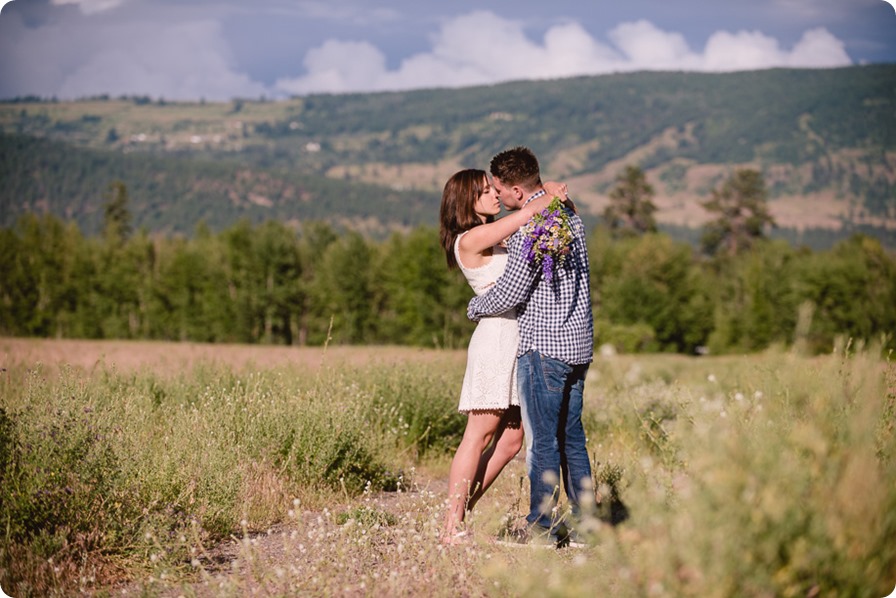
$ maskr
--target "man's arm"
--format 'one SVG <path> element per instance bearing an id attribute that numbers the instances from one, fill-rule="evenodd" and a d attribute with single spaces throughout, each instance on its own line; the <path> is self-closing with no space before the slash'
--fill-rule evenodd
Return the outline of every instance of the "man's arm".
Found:
<path id="1" fill-rule="evenodd" d="M 473 297 L 469 303 L 467 313 L 469 320 L 478 321 L 483 317 L 502 313 L 526 301 L 530 295 L 538 273 L 538 269 L 533 267 L 522 255 L 521 245 L 522 241 L 522 234 L 513 234 L 508 241 L 508 261 L 504 272 L 493 287 L 484 295 Z"/>

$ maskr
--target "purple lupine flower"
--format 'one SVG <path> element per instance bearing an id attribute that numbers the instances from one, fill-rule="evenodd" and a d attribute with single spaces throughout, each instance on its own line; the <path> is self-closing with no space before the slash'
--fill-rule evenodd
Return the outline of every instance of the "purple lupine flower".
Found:
<path id="1" fill-rule="evenodd" d="M 553 259 L 550 254 L 546 254 L 543 259 L 542 264 L 543 274 L 545 279 L 549 282 L 552 280 L 553 274 Z"/>
<path id="2" fill-rule="evenodd" d="M 559 198 L 555 197 L 549 206 L 540 213 L 534 215 L 530 221 L 523 227 L 524 238 L 522 247 L 523 253 L 528 261 L 535 266 L 540 266 L 544 279 L 548 282 L 552 281 L 557 268 L 563 264 L 566 256 L 569 252 L 573 237 L 569 226 L 567 214 L 561 205 Z"/>

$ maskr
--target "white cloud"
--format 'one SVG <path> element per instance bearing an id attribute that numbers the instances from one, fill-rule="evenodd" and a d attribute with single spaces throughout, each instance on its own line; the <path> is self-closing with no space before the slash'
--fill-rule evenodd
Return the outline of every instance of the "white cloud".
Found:
<path id="1" fill-rule="evenodd" d="M 693 70 L 699 68 L 700 57 L 691 51 L 683 35 L 662 31 L 648 21 L 640 20 L 636 22 L 620 24 L 609 33 L 609 37 L 618 48 L 625 54 L 627 61 L 625 65 L 628 69 L 642 69 L 659 70 L 666 69 Z"/>
<path id="2" fill-rule="evenodd" d="M 430 87 L 457 87 L 511 80 L 556 78 L 589 72 L 595 65 L 611 65 L 620 60 L 615 51 L 594 40 L 578 23 L 568 23 L 551 27 L 540 45 L 527 38 L 521 24 L 504 19 L 486 11 L 476 11 L 446 21 L 432 39 L 432 50 L 404 59 L 396 70 L 386 70 L 384 57 L 378 49 L 368 44 L 331 40 L 307 54 L 304 63 L 308 74 L 299 78 L 278 80 L 274 86 L 283 92 L 300 94 L 314 91 L 335 92 L 354 90 L 395 90 Z"/>
<path id="3" fill-rule="evenodd" d="M 328 40 L 322 46 L 309 50 L 303 63 L 310 75 L 294 82 L 284 82 L 283 87 L 295 93 L 303 93 L 315 90 L 335 92 L 342 92 L 360 89 L 373 89 L 377 87 L 378 81 L 386 72 L 384 55 L 372 44 L 365 42 L 344 42 L 336 40 Z"/>
<path id="4" fill-rule="evenodd" d="M 41 26 L 26 25 L 21 12 L 5 10 L 0 21 L 0 98 L 31 94 L 66 99 L 106 93 L 114 96 L 139 94 L 170 99 L 226 100 L 232 98 L 332 92 L 375 91 L 480 85 L 513 80 L 546 79 L 639 70 L 727 71 L 776 67 L 831 67 L 851 64 L 842 41 L 823 28 L 807 30 L 792 48 L 783 48 L 778 40 L 759 31 L 716 31 L 702 49 L 690 47 L 682 33 L 662 30 L 647 19 L 622 23 L 607 32 L 606 41 L 597 38 L 572 19 L 548 27 L 540 39 L 530 37 L 524 24 L 482 9 L 444 20 L 430 38 L 428 50 L 411 55 L 390 68 L 384 51 L 365 39 L 329 39 L 299 56 L 305 74 L 298 77 L 283 77 L 267 87 L 236 67 L 220 19 L 185 11 L 175 21 L 147 9 L 131 14 L 139 4 L 131 0 L 52 0 L 54 4 L 72 3 L 93 15 L 44 22 Z M 108 10 L 121 4 L 128 4 L 123 10 Z"/>
<path id="5" fill-rule="evenodd" d="M 707 42 L 703 56 L 703 65 L 705 70 L 716 71 L 730 71 L 755 69 L 771 66 L 782 66 L 782 52 L 776 39 L 767 36 L 757 31 L 740 31 L 736 33 L 721 31 L 713 34 Z"/>
<path id="6" fill-rule="evenodd" d="M 84 14 L 92 14 L 101 12 L 112 9 L 124 4 L 125 0 L 52 0 L 52 5 L 58 5 L 73 4 L 77 5 Z"/>
<path id="7" fill-rule="evenodd" d="M 792 51 L 783 51 L 776 40 L 759 32 L 740 32 L 733 34 L 726 32 L 718 32 L 712 35 L 708 41 L 703 55 L 704 69 L 711 71 L 729 71 L 775 67 L 819 68 L 845 66 L 851 64 L 851 60 L 845 51 L 843 43 L 822 27 L 805 32 Z"/>
<path id="8" fill-rule="evenodd" d="M 487 11 L 475 11 L 446 21 L 433 37 L 431 50 L 407 58 L 395 69 L 389 70 L 382 52 L 370 43 L 330 40 L 307 53 L 304 62 L 306 76 L 279 79 L 274 86 L 278 92 L 291 93 L 397 90 L 430 87 L 456 87 L 525 79 L 542 79 L 638 70 L 729 71 L 778 67 L 832 67 L 852 64 L 842 42 L 823 28 L 808 30 L 791 50 L 782 49 L 777 40 L 758 31 L 717 32 L 710 36 L 702 53 L 692 50 L 681 33 L 662 31 L 646 19 L 620 24 L 608 33 L 612 47 L 595 39 L 576 22 L 550 26 L 539 43 L 528 38 L 521 23 L 503 18 Z"/>
<path id="9" fill-rule="evenodd" d="M 131 21 L 110 26 L 104 18 L 92 18 L 47 25 L 36 29 L 28 28 L 14 12 L 0 21 L 0 54 L 4 76 L 0 84 L 0 94 L 7 96 L 32 94 L 70 99 L 101 94 L 120 95 L 148 95 L 155 98 L 194 100 L 201 98 L 212 100 L 228 100 L 234 97 L 258 97 L 269 92 L 266 88 L 233 68 L 228 61 L 230 50 L 216 21 L 187 21 L 173 24 L 144 21 Z"/>
<path id="10" fill-rule="evenodd" d="M 61 84 L 59 94 L 63 97 L 78 97 L 92 94 L 101 89 L 112 95 L 142 94 L 169 99 L 196 99 L 227 100 L 234 97 L 257 97 L 266 93 L 263 85 L 251 81 L 247 75 L 232 71 L 225 58 L 228 53 L 217 23 L 209 21 L 183 23 L 159 28 L 149 25 L 142 25 L 116 30 L 116 40 L 109 46 L 118 48 L 114 51 L 98 52 L 68 76 Z"/>
<path id="11" fill-rule="evenodd" d="M 213 21 L 194 21 L 159 27 L 153 24 L 140 24 L 114 30 L 114 38 L 106 41 L 117 50 L 98 52 L 68 76 L 61 85 L 59 94 L 64 97 L 79 97 L 103 90 L 111 95 L 142 94 L 169 99 L 195 99 L 226 100 L 236 97 L 257 97 L 266 93 L 264 86 L 250 80 L 247 75 L 233 71 L 226 59 L 229 53 L 218 24 Z"/>
<path id="12" fill-rule="evenodd" d="M 544 48 L 543 69 L 539 76 L 546 78 L 561 76 L 573 76 L 590 72 L 597 66 L 602 69 L 608 69 L 619 63 L 622 59 L 618 52 L 608 46 L 593 39 L 578 22 L 553 27 L 546 32 L 544 38 L 545 43 Z"/>
<path id="13" fill-rule="evenodd" d="M 788 57 L 790 67 L 816 67 L 843 66 L 851 64 L 851 60 L 845 50 L 843 43 L 824 28 L 817 28 L 805 32 Z"/>

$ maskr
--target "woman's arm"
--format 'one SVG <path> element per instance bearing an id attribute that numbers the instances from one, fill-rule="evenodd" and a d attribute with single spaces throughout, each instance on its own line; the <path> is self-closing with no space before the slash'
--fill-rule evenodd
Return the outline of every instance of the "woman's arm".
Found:
<path id="1" fill-rule="evenodd" d="M 468 304 L 467 314 L 469 319 L 477 322 L 483 317 L 502 313 L 527 301 L 532 292 L 540 268 L 533 268 L 521 253 L 522 238 L 512 237 L 508 242 L 508 259 L 504 272 L 490 289 L 485 294 L 473 297 Z"/>
<path id="2" fill-rule="evenodd" d="M 463 254 L 480 254 L 505 239 L 527 223 L 533 215 L 547 207 L 555 196 L 548 192 L 543 196 L 531 201 L 519 210 L 512 212 L 496 221 L 474 227 L 461 238 L 459 248 Z M 548 183 L 544 187 L 548 191 L 547 185 L 551 184 L 555 190 L 560 190 L 564 197 L 566 193 L 566 184 Z"/>

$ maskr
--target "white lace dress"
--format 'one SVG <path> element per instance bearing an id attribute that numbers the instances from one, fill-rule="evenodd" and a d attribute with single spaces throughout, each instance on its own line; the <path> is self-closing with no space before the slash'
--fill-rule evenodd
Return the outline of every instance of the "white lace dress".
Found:
<path id="1" fill-rule="evenodd" d="M 462 413 L 483 410 L 502 410 L 511 405 L 519 405 L 516 374 L 516 364 L 519 335 L 515 309 L 496 316 L 481 318 L 469 342 L 466 368 L 458 410 Z M 507 253 L 505 248 L 499 245 L 494 248 L 492 257 L 487 264 L 474 268 L 466 268 L 459 257 L 458 244 L 463 232 L 455 241 L 454 250 L 458 264 L 474 292 L 478 295 L 484 294 L 502 274 L 507 262 Z"/>

